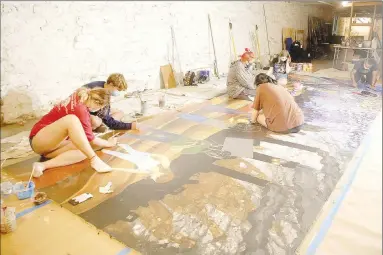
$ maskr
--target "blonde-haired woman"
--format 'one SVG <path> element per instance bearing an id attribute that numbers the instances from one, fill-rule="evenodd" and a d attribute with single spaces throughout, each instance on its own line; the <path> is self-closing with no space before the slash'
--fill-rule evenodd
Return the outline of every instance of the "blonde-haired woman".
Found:
<path id="1" fill-rule="evenodd" d="M 289 52 L 286 50 L 282 50 L 279 54 L 277 59 L 274 59 L 272 65 L 268 71 L 266 75 L 270 76 L 276 80 L 277 80 L 278 85 L 286 86 L 288 81 L 288 79 L 287 81 L 288 75 L 291 71 L 290 62 L 291 62 L 291 58 Z"/>
<path id="2" fill-rule="evenodd" d="M 90 160 L 91 167 L 98 172 L 110 172 L 112 168 L 102 161 L 96 154 L 91 146 L 104 147 L 112 147 L 116 145 L 118 139 L 114 138 L 107 140 L 95 137 L 92 131 L 90 116 L 89 112 L 97 111 L 109 103 L 110 97 L 110 92 L 105 89 L 79 89 L 66 100 L 57 105 L 37 122 L 32 129 L 29 136 L 30 143 L 32 150 L 50 160 L 43 162 L 34 162 L 33 167 L 34 171 L 33 176 L 38 177 L 42 175 L 44 170 L 51 168 L 69 165 L 79 162 L 87 158 Z"/>

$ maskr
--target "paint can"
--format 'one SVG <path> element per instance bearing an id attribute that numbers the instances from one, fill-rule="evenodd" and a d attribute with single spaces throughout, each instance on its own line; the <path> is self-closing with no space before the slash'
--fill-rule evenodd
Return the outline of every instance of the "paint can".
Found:
<path id="1" fill-rule="evenodd" d="M 166 107 L 165 106 L 166 103 L 165 98 L 165 94 L 160 94 L 158 98 L 158 104 L 160 108 Z"/>
<path id="2" fill-rule="evenodd" d="M 145 114 L 147 110 L 147 102 L 145 101 L 141 101 L 141 114 Z"/>
<path id="3" fill-rule="evenodd" d="M 2 197 L 6 197 L 11 194 L 12 194 L 13 190 L 13 184 L 11 182 L 7 181 L 8 182 L 3 182 L 0 184 L 1 188 L 1 195 Z"/>
<path id="4" fill-rule="evenodd" d="M 312 72 L 312 63 L 309 63 L 308 66 L 308 72 Z"/>
<path id="5" fill-rule="evenodd" d="M 303 68 L 303 64 L 302 63 L 298 63 L 297 66 L 297 70 L 295 71 L 300 72 L 301 72 Z"/>
<path id="6" fill-rule="evenodd" d="M 1 233 L 7 233 L 14 232 L 16 229 L 16 219 L 15 208 L 13 207 L 7 207 L 5 206 L 1 208 L 1 222 L 0 226 L 1 230 Z"/>
<path id="7" fill-rule="evenodd" d="M 291 71 L 296 71 L 297 65 L 296 63 L 290 63 Z"/>
<path id="8" fill-rule="evenodd" d="M 303 63 L 303 70 L 304 72 L 308 72 L 308 64 L 307 63 Z"/>

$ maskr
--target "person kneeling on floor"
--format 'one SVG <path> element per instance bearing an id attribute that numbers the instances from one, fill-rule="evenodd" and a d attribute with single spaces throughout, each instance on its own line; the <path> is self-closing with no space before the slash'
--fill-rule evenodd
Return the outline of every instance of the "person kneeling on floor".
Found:
<path id="1" fill-rule="evenodd" d="M 123 112 L 115 109 L 111 109 L 110 104 L 109 104 L 96 112 L 90 112 L 91 116 L 92 130 L 102 133 L 106 131 L 107 127 L 113 130 L 125 130 L 136 129 L 137 122 L 130 123 L 126 123 L 121 121 L 124 115 Z M 123 75 L 118 73 L 114 73 L 109 76 L 106 82 L 104 81 L 95 81 L 84 85 L 83 87 L 90 88 L 90 89 L 97 88 L 103 88 L 109 91 L 112 96 L 117 96 L 119 91 L 127 91 L 127 84 L 125 79 Z"/>
<path id="2" fill-rule="evenodd" d="M 44 162 L 35 162 L 33 165 L 33 177 L 40 177 L 46 169 L 70 165 L 84 160 L 89 158 L 91 167 L 98 172 L 108 172 L 112 170 L 111 167 L 101 160 L 96 154 L 92 147 L 114 147 L 117 143 L 117 138 L 112 138 L 105 140 L 97 137 L 93 134 L 91 124 L 90 115 L 89 111 L 97 111 L 109 104 L 110 96 L 110 92 L 105 89 L 89 89 L 81 88 L 71 95 L 69 98 L 54 106 L 52 110 L 44 116 L 34 125 L 30 133 L 29 138 L 31 147 L 34 152 L 44 157 L 50 159 Z"/>
<path id="3" fill-rule="evenodd" d="M 262 73 L 257 75 L 255 80 L 255 84 L 257 88 L 256 97 L 253 104 L 253 112 L 251 118 L 252 124 L 257 122 L 271 131 L 279 133 L 295 133 L 300 131 L 300 129 L 304 122 L 304 116 L 302 111 L 297 104 L 292 96 L 284 87 L 277 85 L 277 81 L 265 74 Z"/>
<path id="4" fill-rule="evenodd" d="M 366 85 L 371 87 L 374 88 L 379 78 L 378 71 L 378 67 L 374 59 L 368 58 L 370 59 L 361 60 L 357 62 L 351 72 L 351 77 L 352 83 L 355 88 L 361 86 L 362 88 L 366 86 Z"/>
<path id="5" fill-rule="evenodd" d="M 232 63 L 229 70 L 227 80 L 227 91 L 229 98 L 236 99 L 241 99 L 250 100 L 248 96 L 255 96 L 255 90 L 254 83 L 255 77 L 251 70 L 252 64 L 251 64 L 254 60 L 255 57 L 253 52 L 246 48 L 240 59 Z"/>

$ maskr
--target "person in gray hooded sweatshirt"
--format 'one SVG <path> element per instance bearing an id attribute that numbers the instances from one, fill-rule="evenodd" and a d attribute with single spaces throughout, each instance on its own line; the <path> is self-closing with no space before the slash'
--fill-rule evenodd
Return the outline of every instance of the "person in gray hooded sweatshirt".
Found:
<path id="1" fill-rule="evenodd" d="M 254 87 L 255 76 L 252 72 L 251 68 L 251 64 L 255 57 L 253 51 L 252 53 L 247 47 L 242 55 L 240 59 L 232 63 L 229 70 L 227 80 L 227 91 L 229 98 L 235 99 L 239 99 L 252 100 L 247 96 L 255 96 L 255 85 Z"/>

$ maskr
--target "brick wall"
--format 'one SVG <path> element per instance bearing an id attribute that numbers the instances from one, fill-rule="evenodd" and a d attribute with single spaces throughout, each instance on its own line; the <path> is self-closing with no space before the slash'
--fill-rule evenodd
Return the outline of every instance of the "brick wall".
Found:
<path id="1" fill-rule="evenodd" d="M 262 2 L 196 2 L 192 1 L 166 2 L 48 2 L 24 2 L 10 1 L 1 3 L 1 88 L 2 92 L 4 121 L 9 123 L 21 116 L 40 115 L 48 110 L 54 102 L 69 95 L 74 89 L 91 80 L 105 79 L 110 72 L 121 72 L 127 77 L 131 90 L 138 87 L 159 88 L 159 66 L 172 62 L 172 40 L 170 30 L 170 25 L 174 26 L 175 35 L 181 67 L 184 72 L 192 68 L 212 66 L 213 52 L 209 39 L 207 14 L 210 13 L 217 55 L 219 72 L 226 73 L 230 58 L 229 49 L 228 19 L 232 20 L 236 46 L 238 55 L 247 47 L 253 48 L 249 34 L 256 23 L 259 27 L 260 46 L 262 54 L 268 54 Z M 265 3 L 266 20 L 268 27 L 271 54 L 276 53 L 281 49 L 282 27 L 293 27 L 307 30 L 308 15 L 331 19 L 331 10 L 328 6 L 291 2 Z M 175 68 L 179 70 L 179 63 L 175 60 Z"/>

